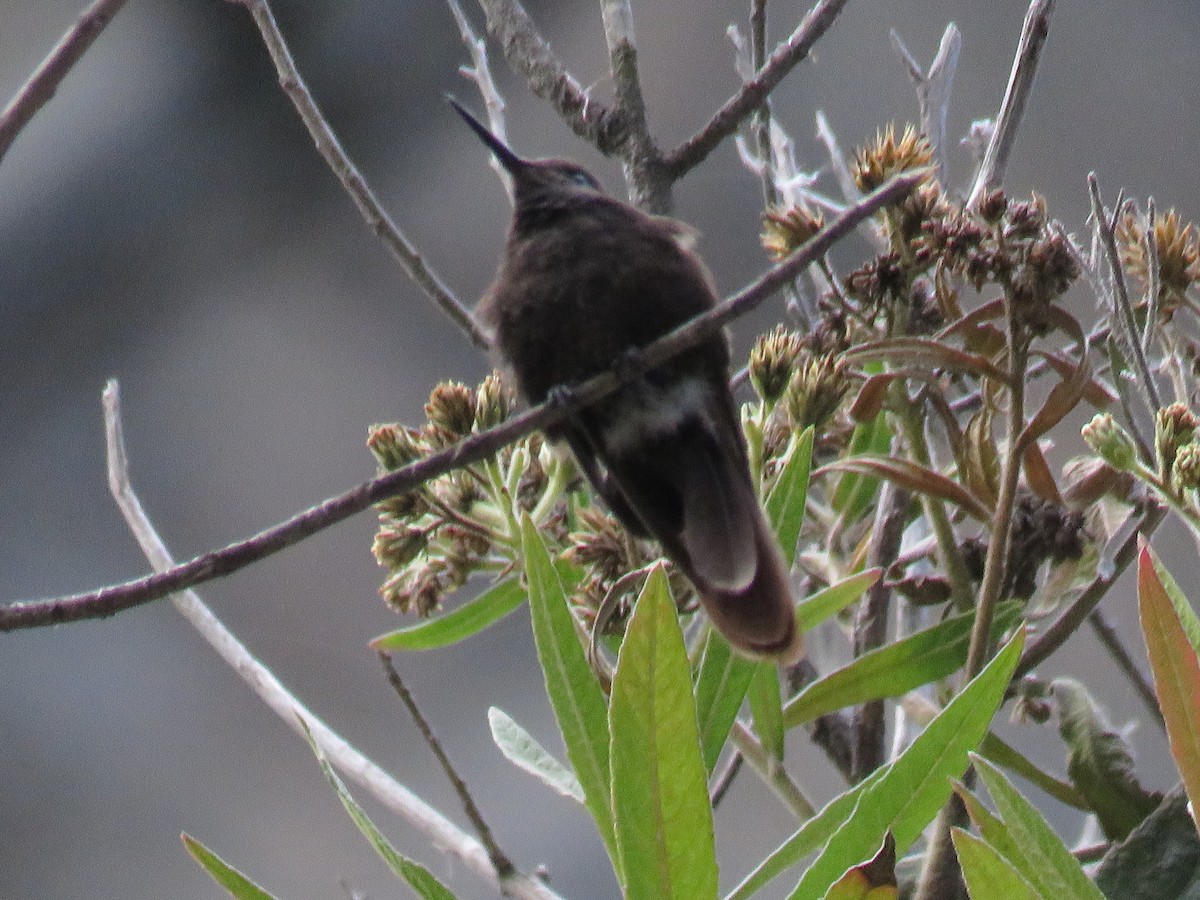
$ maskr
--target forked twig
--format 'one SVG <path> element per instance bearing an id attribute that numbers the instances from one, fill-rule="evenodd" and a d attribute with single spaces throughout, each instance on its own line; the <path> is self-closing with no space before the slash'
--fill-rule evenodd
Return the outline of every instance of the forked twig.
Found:
<path id="1" fill-rule="evenodd" d="M 292 730 L 303 737 L 305 728 L 332 765 L 428 837 L 431 843 L 463 862 L 468 868 L 497 885 L 506 895 L 539 900 L 552 900 L 557 896 L 540 881 L 517 872 L 509 866 L 507 872 L 494 865 L 487 848 L 410 791 L 334 731 L 289 691 L 208 608 L 196 593 L 190 589 L 172 595 L 171 603 L 200 633 L 219 655 Z M 137 541 L 155 570 L 167 571 L 175 564 L 131 486 L 121 418 L 118 382 L 110 381 L 104 390 L 103 401 L 110 490 Z"/>

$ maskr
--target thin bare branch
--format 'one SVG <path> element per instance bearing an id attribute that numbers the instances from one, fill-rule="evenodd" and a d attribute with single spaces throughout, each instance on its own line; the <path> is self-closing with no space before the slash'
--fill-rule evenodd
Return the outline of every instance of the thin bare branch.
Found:
<path id="1" fill-rule="evenodd" d="M 46 57 L 0 114 L 0 161 L 4 157 L 17 136 L 39 110 L 50 100 L 65 77 L 125 3 L 127 0 L 94 0 L 71 28 L 67 30 Z"/>
<path id="2" fill-rule="evenodd" d="M 462 39 L 472 60 L 472 66 L 459 66 L 459 72 L 475 83 L 483 100 L 487 114 L 489 129 L 503 142 L 507 143 L 507 133 L 504 115 L 505 103 L 496 86 L 491 74 L 485 40 L 476 34 L 457 0 L 446 0 L 458 27 Z M 513 196 L 512 178 L 510 174 L 494 155 L 489 154 L 489 163 L 499 177 L 511 201 Z"/>
<path id="3" fill-rule="evenodd" d="M 985 154 L 968 199 L 968 209 L 976 206 L 986 191 L 1000 188 L 1015 139 L 1033 83 L 1042 48 L 1048 34 L 1049 22 L 1055 0 L 1032 0 L 1026 15 L 1005 94 Z"/>
<path id="4" fill-rule="evenodd" d="M 519 0 L 478 0 L 485 13 L 490 36 L 499 43 L 505 58 L 511 68 L 525 78 L 532 92 L 540 98 L 548 100 L 576 134 L 592 143 L 605 155 L 614 155 L 620 151 L 627 138 L 626 124 L 621 117 L 600 102 L 590 99 L 585 88 L 573 77 L 542 36 Z"/>
<path id="5" fill-rule="evenodd" d="M 475 345 L 485 350 L 491 345 L 485 331 L 395 224 L 357 168 L 349 158 L 309 92 L 297 68 L 266 0 L 228 0 L 249 10 L 275 65 L 281 87 L 293 104 L 315 143 L 317 149 L 353 201 L 370 228 L 384 243 L 412 280 L 465 332 Z"/>
<path id="6" fill-rule="evenodd" d="M 1097 607 L 1087 615 L 1087 620 L 1097 638 L 1107 651 L 1131 685 L 1147 711 L 1161 730 L 1165 731 L 1165 721 L 1152 685 L 1124 644 L 1118 631 Z"/>
<path id="7" fill-rule="evenodd" d="M 505 879 L 517 871 L 508 856 L 501 850 L 462 778 L 454 766 L 395 667 L 389 654 L 381 651 L 378 655 L 383 666 L 390 685 L 400 698 L 458 795 L 467 816 L 475 829 L 480 841 L 486 848 L 496 871 Z"/>
<path id="8" fill-rule="evenodd" d="M 602 18 L 610 60 L 610 69 L 615 88 L 616 114 L 625 127 L 626 138 L 621 148 L 631 202 L 653 214 L 669 214 L 672 208 L 671 180 L 663 170 L 661 153 L 650 135 L 637 60 L 637 48 L 630 0 L 600 0 Z"/>
<path id="9" fill-rule="evenodd" d="M 89 592 L 55 599 L 12 603 L 0 609 L 0 632 L 112 615 L 188 587 L 225 576 L 284 549 L 355 514 L 384 499 L 403 493 L 441 474 L 484 459 L 533 430 L 555 424 L 577 410 L 608 395 L 646 369 L 652 368 L 693 346 L 739 316 L 749 312 L 786 285 L 864 219 L 907 194 L 927 176 L 923 171 L 898 175 L 837 217 L 802 247 L 733 296 L 646 346 L 635 358 L 623 359 L 616 370 L 598 375 L 569 391 L 569 399 L 539 405 L 516 415 L 496 427 L 471 436 L 449 448 L 353 488 L 252 537 L 202 555 L 163 572 Z"/>
<path id="10" fill-rule="evenodd" d="M 835 22 L 847 0 L 819 0 L 788 39 L 776 48 L 757 75 L 726 101 L 702 129 L 665 157 L 664 165 L 671 178 L 678 179 L 704 160 L 723 140 L 733 134 L 747 117 L 762 105 L 768 96 L 797 63 L 806 57 L 815 44 Z"/>
<path id="11" fill-rule="evenodd" d="M 171 596 L 172 604 L 281 720 L 302 737 L 306 727 L 313 740 L 335 767 L 427 837 L 432 844 L 460 861 L 508 895 L 536 900 L 552 900 L 557 896 L 537 879 L 494 866 L 484 846 L 406 788 L 327 725 L 282 684 L 214 614 L 193 590 L 186 590 Z M 116 381 L 109 381 L 103 394 L 109 487 L 130 528 L 152 566 L 160 572 L 173 568 L 174 562 L 131 486 L 121 419 L 119 389 Z"/>

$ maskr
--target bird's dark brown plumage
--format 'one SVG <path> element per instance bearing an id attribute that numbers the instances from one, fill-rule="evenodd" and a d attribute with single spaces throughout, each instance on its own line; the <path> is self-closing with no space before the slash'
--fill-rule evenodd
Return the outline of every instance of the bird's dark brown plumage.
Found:
<path id="1" fill-rule="evenodd" d="M 718 334 L 651 370 L 552 429 L 549 437 L 567 442 L 592 485 L 629 530 L 659 540 L 666 554 L 689 577 L 716 627 L 741 651 L 791 661 L 802 651 L 786 569 L 751 482 L 744 440 L 729 385 L 729 349 L 724 336 Z M 479 317 L 493 330 L 496 347 L 528 402 L 544 401 L 553 388 L 582 382 L 715 304 L 716 296 L 704 264 L 685 246 L 691 233 L 678 222 L 650 216 L 603 193 L 592 176 L 572 162 L 524 161 L 454 102 L 455 107 L 513 177 L 514 215 L 497 276 L 478 308 Z"/>

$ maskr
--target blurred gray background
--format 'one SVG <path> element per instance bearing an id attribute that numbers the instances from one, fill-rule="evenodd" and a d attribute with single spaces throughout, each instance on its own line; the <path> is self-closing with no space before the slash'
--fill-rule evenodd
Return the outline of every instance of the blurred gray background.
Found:
<path id="1" fill-rule="evenodd" d="M 60 595 L 138 576 L 148 569 L 106 491 L 99 396 L 106 378 L 120 377 L 135 488 L 179 559 L 248 535 L 373 474 L 363 439 L 373 421 L 422 421 L 421 403 L 439 378 L 479 379 L 489 365 L 394 265 L 322 164 L 280 89 L 246 11 L 218 0 L 135 0 L 121 13 L 0 166 L 0 601 Z M 0 897 L 12 898 L 222 897 L 179 845 L 179 831 L 190 831 L 282 897 L 405 896 L 348 821 L 304 745 L 257 701 L 165 602 L 102 621 L 0 636 Z M 485 154 L 440 99 L 448 89 L 479 105 L 456 68 L 467 60 L 448 10 L 439 2 L 278 0 L 275 12 L 318 102 L 396 220 L 460 296 L 473 301 L 489 281 L 509 213 Z M 1200 143 L 1200 21 L 1194 0 L 1060 0 L 1007 185 L 1014 194 L 1043 191 L 1054 214 L 1078 231 L 1086 216 L 1085 172 L 1096 168 L 1111 198 L 1118 186 L 1200 216 L 1194 150 Z M 369 552 L 374 516 L 366 514 L 201 592 L 224 619 L 312 707 L 430 802 L 462 821 L 455 798 L 382 677 L 367 639 L 400 623 L 375 595 L 380 578 Z M 555 887 L 571 897 L 613 896 L 616 886 L 586 814 L 508 766 L 490 742 L 485 710 L 499 705 L 558 750 L 523 611 L 463 647 L 397 660 L 507 851 L 525 871 L 545 862 Z M 1024 11 L 1024 2 L 857 1 L 776 95 L 775 108 L 809 168 L 823 162 L 812 114 L 823 108 L 846 148 L 887 122 L 916 120 L 913 89 L 887 42 L 891 26 L 928 62 L 948 20 L 960 25 L 964 45 L 949 118 L 953 137 L 998 106 Z M 725 25 L 745 20 L 748 3 L 653 0 L 635 5 L 652 131 L 665 147 L 685 139 L 737 86 Z M 736 288 L 761 270 L 759 185 L 726 146 L 677 187 L 677 214 L 703 230 L 703 249 L 723 291 Z M 0 0 L 0 102 L 6 102 L 80 10 L 84 0 Z M 725 886 L 791 831 L 787 814 L 749 777 L 717 816 Z M 521 153 L 576 157 L 622 193 L 618 168 L 581 143 L 512 79 L 495 51 L 493 64 L 510 102 L 509 137 Z M 611 93 L 596 3 L 532 3 L 529 8 L 577 77 L 603 98 Z M 1090 677 L 1119 724 L 1142 714 L 1114 670 L 1082 636 L 1045 671 Z M 464 897 L 490 897 L 489 889 L 369 802 L 400 848 L 426 862 Z M 1170 785 L 1160 735 L 1146 726 L 1133 738 L 1156 788 Z M 818 772 L 818 800 L 835 789 L 819 756 L 801 737 L 792 746 L 796 770 Z M 794 28 L 807 4 L 784 0 L 771 4 L 773 42 Z M 1013 732 L 1013 740 L 1054 760 L 1059 752 L 1050 730 Z M 736 330 L 740 344 L 780 313 L 776 303 Z M 1128 620 L 1129 590 L 1110 596 L 1113 616 Z M 952 156 L 959 183 L 969 170 L 965 151 Z"/>

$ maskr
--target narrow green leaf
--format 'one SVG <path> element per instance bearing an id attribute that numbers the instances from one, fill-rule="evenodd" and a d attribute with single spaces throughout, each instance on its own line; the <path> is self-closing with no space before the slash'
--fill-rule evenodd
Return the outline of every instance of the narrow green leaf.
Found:
<path id="1" fill-rule="evenodd" d="M 1174 580 L 1161 564 L 1148 545 L 1143 545 L 1139 553 L 1138 572 L 1139 615 L 1154 678 L 1155 689 L 1166 725 L 1170 749 L 1194 808 L 1200 808 L 1200 659 L 1200 623 Z"/>
<path id="2" fill-rule="evenodd" d="M 494 742 L 500 750 L 513 764 L 537 778 L 561 795 L 581 803 L 585 802 L 583 789 L 573 772 L 545 749 L 539 742 L 505 712 L 492 706 L 488 712 L 489 724 Z"/>
<path id="3" fill-rule="evenodd" d="M 610 711 L 612 778 L 612 795 L 624 896 L 633 900 L 703 900 L 717 897 L 717 872 L 711 811 L 698 733 L 687 652 L 663 569 L 654 569 L 636 605 L 620 650 L 612 684 Z"/>
<path id="4" fill-rule="evenodd" d="M 990 811 L 976 795 L 970 791 L 960 782 L 955 781 L 953 789 L 963 803 L 968 815 L 982 838 L 998 853 L 1007 859 L 1020 859 L 1021 850 L 1012 834 L 1003 821 Z"/>
<path id="5" fill-rule="evenodd" d="M 782 760 L 784 755 L 784 739 L 785 733 L 782 717 L 782 701 L 780 687 L 778 666 L 768 661 L 762 661 L 756 664 L 756 670 L 748 693 L 748 697 L 754 721 L 754 729 L 765 751 L 777 760 Z"/>
<path id="6" fill-rule="evenodd" d="M 846 666 L 809 685 L 784 706 L 784 724 L 789 729 L 836 710 L 874 700 L 901 695 L 922 685 L 951 675 L 965 664 L 974 614 L 970 612 L 954 616 L 904 639 L 865 654 Z M 1020 608 L 1019 603 L 1005 603 L 998 607 L 992 629 L 993 637 L 999 636 L 1016 621 Z"/>
<path id="7" fill-rule="evenodd" d="M 560 729 L 571 765 L 583 789 L 587 808 L 592 815 L 612 860 L 617 865 L 618 855 L 609 796 L 610 785 L 608 714 L 606 699 L 587 661 L 560 577 L 533 522 L 526 515 L 522 522 L 522 547 L 535 643 L 548 695 Z"/>
<path id="8" fill-rule="evenodd" d="M 1024 755 L 998 737 L 992 732 L 988 732 L 980 746 L 980 755 L 999 766 L 1026 779 L 1054 798 L 1065 804 L 1084 811 L 1091 811 L 1087 800 L 1075 787 L 1044 771 Z"/>
<path id="9" fill-rule="evenodd" d="M 810 425 L 792 443 L 787 453 L 786 460 L 765 503 L 765 508 L 770 524 L 777 537 L 789 568 L 794 564 L 797 550 L 799 536 L 804 519 L 814 437 L 814 430 Z"/>
<path id="10" fill-rule="evenodd" d="M 972 900 L 1045 900 L 1013 866 L 1010 862 L 986 842 L 957 827 L 952 829 L 951 836 L 968 891 Z"/>
<path id="11" fill-rule="evenodd" d="M 821 590 L 800 602 L 796 609 L 797 625 L 803 631 L 808 631 L 857 600 L 877 581 L 881 573 L 881 569 L 876 567 L 859 572 Z"/>
<path id="12" fill-rule="evenodd" d="M 716 629 L 709 628 L 698 666 L 695 687 L 695 700 L 699 733 L 704 763 L 707 771 L 711 773 L 724 746 L 756 669 L 756 662 L 734 652 L 730 644 Z"/>
<path id="13" fill-rule="evenodd" d="M 236 869 L 226 863 L 212 851 L 199 841 L 185 833 L 180 836 L 187 851 L 213 879 L 218 884 L 237 900 L 274 900 L 273 896 Z"/>
<path id="14" fill-rule="evenodd" d="M 1011 834 L 1013 842 L 1022 852 L 1009 860 L 1043 896 L 1056 900 L 1102 900 L 1103 895 L 1087 876 L 1078 862 L 1033 806 L 1020 795 L 999 769 L 980 757 L 974 756 L 972 761 L 981 780 L 987 788 L 1000 817 Z"/>
<path id="15" fill-rule="evenodd" d="M 880 479 L 876 476 L 860 474 L 851 470 L 843 473 L 835 489 L 831 506 L 848 522 L 856 521 L 869 506 L 878 489 Z M 852 434 L 847 456 L 870 452 L 885 454 L 890 450 L 892 434 L 887 425 L 885 413 L 879 412 L 871 422 L 858 424 Z"/>
<path id="16" fill-rule="evenodd" d="M 454 895 L 422 865 L 400 854 L 357 803 L 328 761 L 324 753 L 316 744 L 305 726 L 305 735 L 327 779 L 358 829 L 369 841 L 378 854 L 398 877 L 403 878 L 419 897 L 429 900 L 454 900 Z"/>
<path id="17" fill-rule="evenodd" d="M 802 878 L 791 898 L 820 897 L 847 869 L 872 855 L 889 829 L 894 833 L 898 854 L 907 850 L 944 804 L 951 793 L 951 779 L 961 777 L 968 764 L 968 754 L 978 746 L 1004 696 L 1023 647 L 1025 633 L 1020 629 L 979 674 L 950 702 L 876 783 L 863 792 L 848 822 L 834 834 Z"/>
<path id="18" fill-rule="evenodd" d="M 882 840 L 886 824 L 875 833 L 873 846 L 870 834 L 880 823 L 859 821 L 863 809 L 878 801 L 889 810 L 897 803 L 907 803 L 894 828 L 899 853 L 907 848 L 948 797 L 951 778 L 960 776 L 966 767 L 966 752 L 978 743 L 1001 700 L 1023 645 L 1023 632 L 1019 632 L 962 691 L 932 721 L 896 761 L 875 771 L 864 781 L 835 798 L 770 855 L 730 894 L 728 900 L 744 900 L 829 840 L 829 846 L 847 833 L 866 837 L 862 854 L 832 874 L 832 878 L 866 858 Z M 812 893 L 797 896 L 820 896 L 825 888 L 814 887 Z"/>
<path id="19" fill-rule="evenodd" d="M 390 632 L 373 639 L 370 643 L 371 649 L 387 652 L 435 649 L 456 643 L 479 632 L 515 610 L 525 599 L 526 594 L 517 578 L 509 578 L 491 587 L 475 599 L 445 615 Z"/>
<path id="20" fill-rule="evenodd" d="M 825 895 L 824 900 L 896 900 L 899 893 L 897 878 L 894 838 L 888 833 L 883 845 L 873 858 L 859 865 L 852 867 L 833 884 Z"/>

